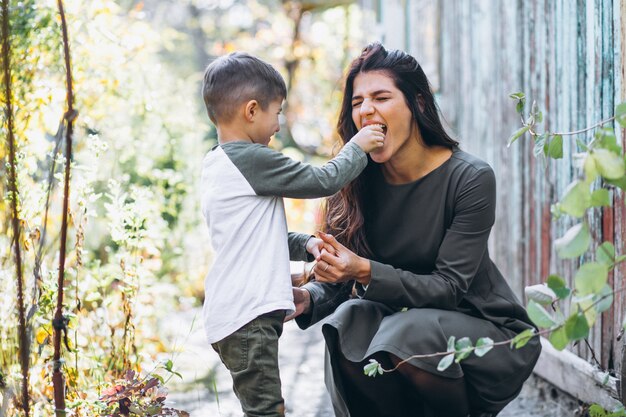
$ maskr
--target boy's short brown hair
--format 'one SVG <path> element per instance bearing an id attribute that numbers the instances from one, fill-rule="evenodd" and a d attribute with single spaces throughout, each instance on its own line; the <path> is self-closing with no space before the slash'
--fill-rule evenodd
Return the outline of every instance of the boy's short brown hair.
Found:
<path id="1" fill-rule="evenodd" d="M 234 52 L 228 55 L 217 58 L 205 70 L 202 92 L 209 117 L 214 124 L 230 121 L 234 115 L 237 108 L 241 103 L 256 99 L 264 110 L 268 104 L 275 100 L 283 100 L 286 96 L 286 88 L 284 80 L 277 70 L 267 63 L 253 56 L 243 52 Z"/>

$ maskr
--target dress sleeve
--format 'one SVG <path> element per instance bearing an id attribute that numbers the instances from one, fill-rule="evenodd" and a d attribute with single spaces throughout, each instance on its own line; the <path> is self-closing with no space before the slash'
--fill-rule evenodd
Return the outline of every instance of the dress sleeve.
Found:
<path id="1" fill-rule="evenodd" d="M 334 194 L 360 174 L 367 164 L 367 157 L 363 150 L 356 144 L 349 141 L 342 149 L 337 156 L 320 167 L 296 161 L 281 153 L 262 145 L 256 144 L 249 144 L 245 146 L 225 146 L 224 150 L 230 159 L 245 178 L 257 195 L 296 198 L 315 198 L 326 197 Z"/>
<path id="2" fill-rule="evenodd" d="M 495 219 L 495 177 L 491 168 L 484 168 L 474 172 L 460 188 L 454 204 L 454 212 L 451 225 L 446 232 L 439 248 L 434 271 L 429 274 L 416 274 L 371 260 L 371 280 L 366 291 L 360 291 L 363 298 L 384 303 L 391 306 L 450 309 L 456 308 L 468 290 L 487 250 L 488 238 Z"/>
<path id="3" fill-rule="evenodd" d="M 329 283 L 310 282 L 302 286 L 311 294 L 311 311 L 307 314 L 302 314 L 295 319 L 297 324 L 301 329 L 305 329 L 323 319 L 332 313 L 340 304 L 349 299 L 352 292 L 354 281 L 347 281 L 349 282 L 333 284 Z"/>

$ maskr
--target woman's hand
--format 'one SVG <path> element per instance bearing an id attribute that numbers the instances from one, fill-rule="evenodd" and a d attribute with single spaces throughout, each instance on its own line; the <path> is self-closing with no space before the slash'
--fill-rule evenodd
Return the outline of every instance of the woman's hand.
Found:
<path id="1" fill-rule="evenodd" d="M 323 241 L 333 249 L 329 252 L 326 247 L 321 250 L 320 256 L 316 258 L 317 263 L 313 270 L 316 277 L 316 281 L 321 282 L 336 283 L 345 282 L 354 279 L 364 285 L 369 284 L 371 276 L 371 268 L 369 260 L 361 257 L 357 255 L 338 242 L 332 235 L 319 232 L 319 236 Z"/>
<path id="2" fill-rule="evenodd" d="M 302 314 L 305 314 L 309 312 L 311 308 L 311 298 L 310 293 L 306 289 L 297 287 L 292 287 L 293 292 L 295 308 L 295 312 L 290 315 L 286 316 L 284 320 L 286 322 L 293 319 Z"/>

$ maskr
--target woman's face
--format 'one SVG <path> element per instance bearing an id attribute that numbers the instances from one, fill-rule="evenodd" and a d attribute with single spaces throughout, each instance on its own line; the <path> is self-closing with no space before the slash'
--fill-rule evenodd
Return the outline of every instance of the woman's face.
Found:
<path id="1" fill-rule="evenodd" d="M 385 138 L 383 147 L 377 149 L 370 153 L 372 160 L 378 163 L 384 163 L 388 161 L 408 144 L 417 130 L 411 111 L 407 105 L 403 93 L 396 87 L 392 78 L 383 71 L 371 71 L 357 74 L 353 83 L 352 110 L 352 119 L 358 130 L 365 126 L 372 124 L 380 124 L 384 126 Z"/>

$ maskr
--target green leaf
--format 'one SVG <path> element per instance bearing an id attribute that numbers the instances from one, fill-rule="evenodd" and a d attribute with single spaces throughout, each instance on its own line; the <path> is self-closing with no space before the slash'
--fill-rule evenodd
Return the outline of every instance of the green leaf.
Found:
<path id="1" fill-rule="evenodd" d="M 455 362 L 458 363 L 462 360 L 466 358 L 471 354 L 473 347 L 471 341 L 468 337 L 463 337 L 456 342 L 455 347 L 455 351 L 456 353 L 455 358 Z"/>
<path id="2" fill-rule="evenodd" d="M 441 372 L 445 371 L 454 361 L 455 355 L 454 353 L 446 355 L 442 358 L 437 367 L 437 370 Z"/>
<path id="3" fill-rule="evenodd" d="M 583 142 L 579 139 L 576 139 L 576 143 L 578 147 L 579 147 L 581 151 L 586 152 L 588 151 L 588 146 Z"/>
<path id="4" fill-rule="evenodd" d="M 374 359 L 370 359 L 369 361 L 370 363 L 364 366 L 364 373 L 365 375 L 370 377 L 374 377 L 380 374 L 381 375 L 383 374 L 383 370 L 379 362 Z"/>
<path id="5" fill-rule="evenodd" d="M 515 336 L 511 341 L 511 347 L 513 347 L 517 349 L 519 349 L 526 345 L 530 339 L 534 336 L 535 336 L 535 329 L 527 329 L 520 333 Z"/>
<path id="6" fill-rule="evenodd" d="M 579 309 L 576 311 L 583 311 L 589 326 L 593 326 L 597 318 L 598 314 L 593 303 L 594 298 L 595 294 L 587 294 L 589 295 L 579 297 L 579 296 L 573 297 L 572 303 L 573 309 Z"/>
<path id="7" fill-rule="evenodd" d="M 539 304 L 532 300 L 529 300 L 527 307 L 527 312 L 529 317 L 535 325 L 541 328 L 549 328 L 555 325 L 556 323 L 549 313 Z"/>
<path id="8" fill-rule="evenodd" d="M 565 281 L 561 277 L 557 275 L 550 275 L 547 280 L 547 284 L 550 289 L 552 289 L 559 299 L 564 299 L 570 295 L 571 291 L 566 285 Z"/>
<path id="9" fill-rule="evenodd" d="M 608 278 L 608 265 L 595 262 L 589 262 L 582 265 L 577 272 L 575 276 L 575 287 L 579 295 L 585 295 L 599 292 L 607 282 Z"/>
<path id="10" fill-rule="evenodd" d="M 543 305 L 549 305 L 553 302 L 558 299 L 557 295 L 552 289 L 547 286 L 543 284 L 534 285 L 525 287 L 525 294 L 528 299 L 536 302 Z"/>
<path id="11" fill-rule="evenodd" d="M 455 351 L 455 336 L 450 336 L 447 342 L 447 350 L 448 352 L 452 352 Z"/>
<path id="12" fill-rule="evenodd" d="M 615 264 L 621 263 L 622 262 L 626 260 L 626 255 L 621 255 L 615 258 Z"/>
<path id="13" fill-rule="evenodd" d="M 615 109 L 615 120 L 619 123 L 622 128 L 626 127 L 626 102 L 625 102 L 618 104 Z"/>
<path id="14" fill-rule="evenodd" d="M 541 123 L 543 120 L 543 113 L 540 111 L 539 110 L 536 114 L 536 121 L 537 123 Z"/>
<path id="15" fill-rule="evenodd" d="M 609 285 L 605 285 L 598 294 L 594 295 L 593 299 L 593 303 L 598 303 L 594 305 L 596 310 L 599 313 L 609 310 L 612 304 L 614 299 L 613 290 Z"/>
<path id="16" fill-rule="evenodd" d="M 525 94 L 522 92 L 516 92 L 518 93 L 513 93 L 509 95 L 509 97 L 517 101 L 516 105 L 516 109 L 517 113 L 521 114 L 523 111 L 525 104 Z"/>
<path id="17" fill-rule="evenodd" d="M 586 252 L 589 246 L 591 239 L 588 226 L 587 224 L 583 222 L 573 226 L 566 232 L 564 236 L 554 241 L 558 255 L 562 258 L 569 259 L 578 257 Z"/>
<path id="18" fill-rule="evenodd" d="M 558 350 L 562 350 L 566 347 L 569 342 L 565 329 L 561 327 L 556 330 L 552 332 L 549 337 L 549 340 L 553 347 Z"/>
<path id="19" fill-rule="evenodd" d="M 622 322 L 622 327 L 626 332 L 626 314 Z"/>
<path id="20" fill-rule="evenodd" d="M 474 352 L 475 352 L 476 356 L 481 357 L 485 355 L 487 353 L 493 348 L 494 342 L 491 338 L 487 337 L 481 337 L 483 338 L 479 338 L 476 344 L 476 348 Z"/>
<path id="21" fill-rule="evenodd" d="M 606 149 L 617 154 L 622 154 L 622 147 L 618 145 L 614 130 L 610 127 L 606 127 L 601 129 L 600 129 L 595 133 L 593 143 L 593 148 L 596 149 L 601 148 Z"/>
<path id="22" fill-rule="evenodd" d="M 588 185 L 584 182 L 578 180 L 571 183 L 566 190 L 564 195 L 559 203 L 560 210 L 573 217 L 579 218 L 583 216 L 587 209 L 591 207 L 592 198 Z"/>
<path id="23" fill-rule="evenodd" d="M 596 250 L 596 258 L 595 256 L 596 261 L 605 264 L 610 267 L 615 263 L 615 249 L 613 244 L 608 241 L 604 241 Z"/>
<path id="24" fill-rule="evenodd" d="M 516 141 L 516 140 L 530 129 L 530 126 L 524 126 L 515 132 L 509 137 L 508 141 L 508 145 L 510 147 L 512 143 Z"/>
<path id="25" fill-rule="evenodd" d="M 589 326 L 585 317 L 582 313 L 573 313 L 567 320 L 565 324 L 565 331 L 570 341 L 579 340 L 588 337 L 589 333 Z"/>
<path id="26" fill-rule="evenodd" d="M 624 191 L 626 191 L 626 175 L 618 179 L 612 180 L 606 180 L 607 183 L 617 187 L 623 190 Z"/>
<path id="27" fill-rule="evenodd" d="M 548 142 L 547 151 L 547 156 L 556 159 L 561 159 L 563 156 L 563 140 L 561 135 L 556 135 Z"/>
<path id="28" fill-rule="evenodd" d="M 545 153 L 545 143 L 546 139 L 545 135 L 541 135 L 534 138 L 535 142 L 534 146 L 533 151 L 534 156 L 537 158 L 543 154 Z"/>
<path id="29" fill-rule="evenodd" d="M 583 166 L 586 178 L 589 183 L 593 182 L 599 174 L 597 165 L 593 156 L 591 153 L 588 153 L 585 158 Z"/>
<path id="30" fill-rule="evenodd" d="M 599 173 L 603 178 L 615 180 L 620 178 L 625 175 L 626 171 L 624 164 L 624 160 L 617 154 L 606 149 L 596 149 L 591 153 Z"/>
<path id="31" fill-rule="evenodd" d="M 594 207 L 610 206 L 611 204 L 609 189 L 601 188 L 596 190 L 591 193 L 591 205 Z"/>

